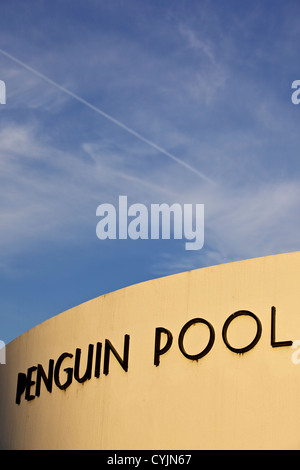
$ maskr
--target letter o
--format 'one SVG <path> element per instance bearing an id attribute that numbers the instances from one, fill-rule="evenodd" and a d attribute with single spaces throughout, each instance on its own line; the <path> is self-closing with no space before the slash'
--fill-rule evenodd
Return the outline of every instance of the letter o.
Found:
<path id="1" fill-rule="evenodd" d="M 186 323 L 182 329 L 179 335 L 178 342 L 179 348 L 183 355 L 187 358 L 191 360 L 197 360 L 205 356 L 210 351 L 213 346 L 215 339 L 215 332 L 213 327 L 209 322 L 204 319 L 200 318 L 195 318 Z M 183 345 L 183 339 L 186 332 L 192 325 L 196 324 L 197 323 L 202 323 L 208 326 L 210 333 L 210 337 L 209 341 L 207 345 L 203 351 L 197 354 L 193 355 L 187 353 Z"/>
<path id="2" fill-rule="evenodd" d="M 223 340 L 226 346 L 232 351 L 236 353 L 244 353 L 250 350 L 257 344 L 260 339 L 262 332 L 262 326 L 260 321 L 258 317 L 253 313 L 249 311 L 243 310 L 241 310 L 234 313 L 230 316 L 228 318 L 225 322 L 223 326 L 222 333 Z M 257 326 L 257 332 L 255 337 L 253 341 L 247 346 L 243 348 L 235 348 L 230 345 L 227 338 L 227 331 L 230 324 L 233 320 L 239 316 L 243 316 L 242 315 L 253 317 L 256 322 Z"/>

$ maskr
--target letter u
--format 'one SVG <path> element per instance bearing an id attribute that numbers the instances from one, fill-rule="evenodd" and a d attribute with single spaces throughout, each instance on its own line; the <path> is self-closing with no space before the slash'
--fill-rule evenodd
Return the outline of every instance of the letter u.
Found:
<path id="1" fill-rule="evenodd" d="M 87 363 L 86 370 L 83 376 L 81 378 L 79 375 L 80 367 L 81 349 L 76 349 L 75 359 L 74 370 L 74 378 L 80 383 L 82 383 L 91 378 L 92 370 L 93 351 L 94 347 L 92 344 L 89 344 L 88 351 Z"/>

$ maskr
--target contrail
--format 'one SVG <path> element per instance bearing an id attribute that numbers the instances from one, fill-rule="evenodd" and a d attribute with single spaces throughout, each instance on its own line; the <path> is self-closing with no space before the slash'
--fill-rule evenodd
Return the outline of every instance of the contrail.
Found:
<path id="1" fill-rule="evenodd" d="M 17 58 L 1 49 L 0 48 L 0 53 L 2 54 L 31 72 L 37 76 L 55 87 L 86 106 L 121 128 L 156 150 L 161 153 L 167 156 L 171 159 L 194 173 L 200 177 L 204 180 L 211 184 L 215 184 L 213 180 L 212 180 L 204 174 L 182 160 L 146 138 L 113 117 L 106 113 L 87 101 L 41 73 L 34 69 Z"/>

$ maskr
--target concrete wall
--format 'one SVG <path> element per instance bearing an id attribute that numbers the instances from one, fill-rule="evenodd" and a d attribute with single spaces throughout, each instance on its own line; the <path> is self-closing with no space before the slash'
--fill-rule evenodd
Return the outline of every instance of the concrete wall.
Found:
<path id="1" fill-rule="evenodd" d="M 300 253 L 291 253 L 216 266 L 183 273 L 135 285 L 94 299 L 56 316 L 25 333 L 6 346 L 6 365 L 0 365 L 0 444 L 3 449 L 247 449 L 300 449 L 300 443 L 300 367 L 297 363 L 297 351 L 290 344 L 300 338 Z M 94 347 L 91 365 L 91 377 L 81 383 L 74 377 L 76 349 L 81 352 L 77 379 L 83 377 L 86 370 L 89 344 Z M 42 378 L 38 397 L 38 372 L 35 368 L 40 364 L 47 375 L 50 359 L 54 367 L 52 391 L 48 391 Z M 158 328 L 162 328 L 160 350 L 170 337 L 173 341 L 170 348 L 154 360 L 155 336 Z M 238 316 L 228 325 L 226 345 L 222 336 L 223 325 L 233 313 L 241 310 L 254 313 Z M 271 346 L 272 307 L 277 309 L 272 340 L 285 342 Z M 127 337 L 129 341 L 127 363 L 123 348 Z M 190 327 L 189 320 L 203 318 L 210 324 L 195 321 Z M 63 390 L 57 384 L 63 385 L 68 377 L 72 382 Z M 229 348 L 244 349 L 249 344 L 250 350 L 239 353 Z M 210 348 L 206 355 L 195 360 L 200 353 Z M 19 396 L 16 403 L 17 384 L 19 372 Z M 256 335 L 259 342 L 250 347 Z M 121 356 L 118 361 L 111 347 Z M 74 357 L 63 357 L 64 352 Z"/>

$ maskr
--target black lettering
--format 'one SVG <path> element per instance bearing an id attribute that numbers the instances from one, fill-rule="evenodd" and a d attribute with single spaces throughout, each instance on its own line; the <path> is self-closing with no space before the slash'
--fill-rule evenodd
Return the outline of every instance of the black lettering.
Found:
<path id="1" fill-rule="evenodd" d="M 229 317 L 228 318 L 224 324 L 223 328 L 222 333 L 223 340 L 226 346 L 232 351 L 239 354 L 244 353 L 250 350 L 257 344 L 260 339 L 262 331 L 262 326 L 260 321 L 258 317 L 253 313 L 249 311 L 243 310 L 236 312 Z M 253 341 L 247 346 L 243 348 L 235 348 L 230 345 L 227 338 L 227 331 L 230 324 L 234 319 L 238 317 L 239 316 L 249 316 L 253 318 L 256 322 L 257 326 L 257 330 L 256 335 Z"/>
<path id="2" fill-rule="evenodd" d="M 63 353 L 58 359 L 55 366 L 54 375 L 54 379 L 56 386 L 62 390 L 65 390 L 72 382 L 72 377 L 73 369 L 71 368 L 65 368 L 64 370 L 67 374 L 67 378 L 65 382 L 66 383 L 61 384 L 59 374 L 62 362 L 64 361 L 64 359 L 68 357 L 72 359 L 73 355 L 68 353 Z"/>
<path id="3" fill-rule="evenodd" d="M 210 351 L 213 346 L 215 339 L 215 332 L 213 327 L 209 322 L 202 318 L 195 318 L 186 323 L 182 329 L 179 335 L 178 342 L 179 348 L 183 355 L 187 358 L 191 360 L 198 360 L 206 355 Z M 204 350 L 197 354 L 193 355 L 187 353 L 184 347 L 183 342 L 184 337 L 186 332 L 191 326 L 196 324 L 197 323 L 202 323 L 208 326 L 210 334 L 210 337 L 207 345 L 204 349 Z"/>
<path id="4" fill-rule="evenodd" d="M 88 348 L 88 354 L 86 371 L 82 377 L 79 377 L 81 351 L 81 349 L 77 348 L 76 350 L 75 357 L 74 374 L 74 378 L 80 383 L 82 383 L 91 378 L 92 370 L 93 350 L 94 347 L 91 343 Z"/>
<path id="5" fill-rule="evenodd" d="M 46 376 L 46 374 L 41 364 L 38 364 L 37 368 L 36 387 L 35 396 L 40 396 L 41 379 L 43 379 L 43 381 L 45 385 L 48 392 L 51 393 L 52 391 L 53 378 L 54 364 L 54 360 L 50 358 L 49 363 L 48 372 L 48 376 Z"/>
<path id="6" fill-rule="evenodd" d="M 97 343 L 96 351 L 95 368 L 95 372 L 94 374 L 96 378 L 99 378 L 100 376 L 100 365 L 101 361 L 102 343 L 100 342 Z"/>
<path id="7" fill-rule="evenodd" d="M 276 308 L 273 306 L 272 305 L 271 312 L 271 346 L 275 348 L 276 347 L 291 346 L 293 343 L 294 342 L 289 340 L 287 341 L 276 342 L 275 338 L 276 336 Z"/>
<path id="8" fill-rule="evenodd" d="M 32 373 L 37 370 L 37 367 L 35 366 L 31 367 L 27 370 L 27 381 L 25 395 L 25 399 L 29 401 L 34 399 L 36 395 L 32 395 L 31 396 L 30 391 L 31 386 L 35 384 L 35 381 L 31 380 Z"/>
<path id="9" fill-rule="evenodd" d="M 25 391 L 27 383 L 27 375 L 23 373 L 18 373 L 17 387 L 16 396 L 16 404 L 20 404 L 22 395 Z"/>
<path id="10" fill-rule="evenodd" d="M 128 369 L 129 346 L 129 342 L 130 338 L 129 335 L 125 335 L 124 342 L 124 347 L 123 360 L 120 356 L 111 343 L 107 338 L 105 341 L 104 362 L 104 367 L 103 371 L 105 375 L 108 375 L 109 371 L 109 362 L 110 352 L 112 352 L 117 360 L 124 370 L 126 373 Z"/>
<path id="11" fill-rule="evenodd" d="M 173 341 L 173 337 L 170 331 L 162 327 L 158 327 L 157 329 L 156 327 L 155 340 L 154 361 L 155 366 L 158 366 L 160 362 L 160 356 L 164 354 L 169 350 L 171 346 Z M 165 345 L 162 349 L 160 349 L 161 337 L 162 333 L 166 334 L 167 336 L 167 341 Z"/>

